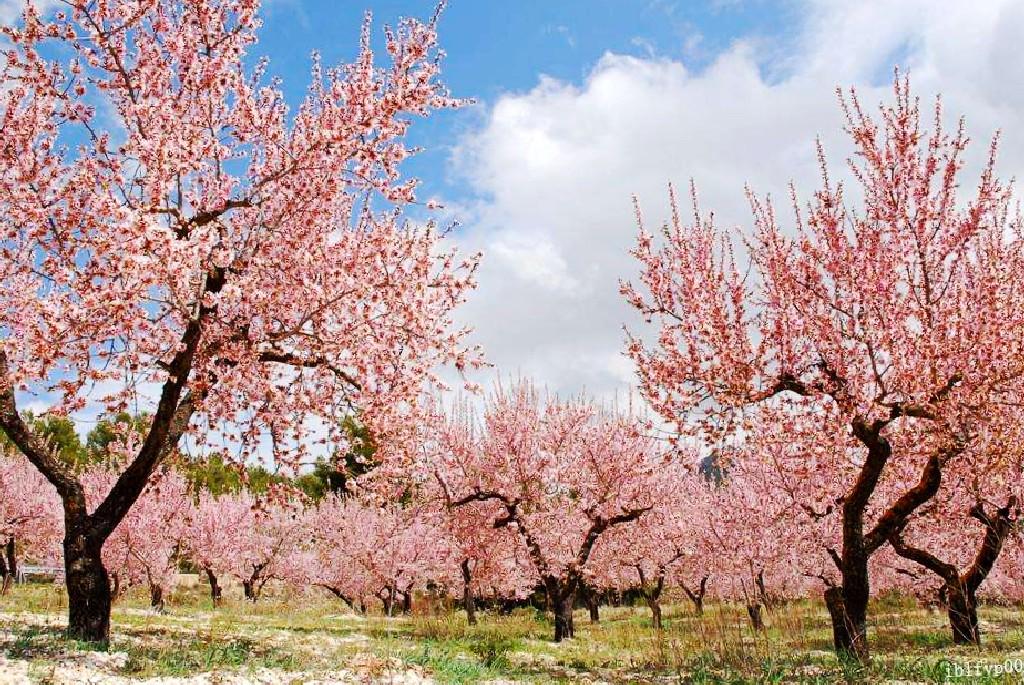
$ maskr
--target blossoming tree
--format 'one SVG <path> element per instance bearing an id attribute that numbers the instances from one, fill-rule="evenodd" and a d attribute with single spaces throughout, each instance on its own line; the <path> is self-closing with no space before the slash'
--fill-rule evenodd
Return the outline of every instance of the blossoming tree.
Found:
<path id="1" fill-rule="evenodd" d="M 631 417 L 602 414 L 595 406 L 583 401 L 545 400 L 530 383 L 520 382 L 508 389 L 500 388 L 489 398 L 480 429 L 473 440 L 465 437 L 470 428 L 458 419 L 447 423 L 437 444 L 436 468 L 448 501 L 456 508 L 483 503 L 499 504 L 491 525 L 497 528 L 510 527 L 516 531 L 545 589 L 550 608 L 555 614 L 555 641 L 573 637 L 572 607 L 588 560 L 597 541 L 612 528 L 635 521 L 653 507 L 652 492 L 658 470 L 665 458 L 655 441 L 645 434 L 645 424 Z"/>
<path id="2" fill-rule="evenodd" d="M 0 273 L 0 428 L 59 492 L 67 524 L 64 543 L 71 637 L 102 642 L 108 640 L 111 597 L 100 549 L 144 490 L 154 469 L 187 431 L 202 423 L 205 435 L 221 435 L 243 460 L 268 436 L 277 459 L 292 463 L 316 442 L 303 438 L 329 418 L 357 410 L 372 433 L 386 433 L 409 408 L 438 363 L 462 368 L 477 361 L 449 317 L 471 286 L 476 258 L 463 260 L 440 245 L 436 229 L 409 227 L 396 212 L 415 199 L 416 182 L 402 179 L 398 168 L 411 151 L 403 142 L 411 117 L 456 104 L 439 84 L 435 24 L 408 20 L 386 34 L 387 66 L 377 66 L 366 26 L 355 62 L 325 70 L 316 62 L 307 97 L 291 112 L 277 83 L 265 79 L 266 62 L 248 67 L 259 24 L 259 0 L 134 0 L 127 2 L 68 2 L 66 11 L 44 18 L 27 1 L 21 21 L 4 29 L 0 100 Z M 42 393 L 58 415 L 97 405 L 109 413 L 137 407 L 151 416 L 146 433 L 103 501 L 90 511 L 79 476 L 53 456 L 19 413 L 20 392 Z M 374 210 L 381 197 L 394 210 Z M 345 441 L 336 431 L 327 440 Z"/>
<path id="3" fill-rule="evenodd" d="M 854 210 L 843 186 L 830 177 L 821 152 L 823 183 L 806 208 L 796 206 L 793 228 L 784 232 L 771 203 L 749 194 L 755 224 L 743 254 L 694 205 L 693 222 L 686 223 L 673 196 L 673 215 L 660 243 L 642 226 L 635 254 L 642 265 L 642 287 L 623 284 L 624 295 L 649 320 L 657 320 L 661 330 L 652 345 L 632 337 L 628 349 L 637 366 L 643 392 L 656 410 L 682 432 L 743 432 L 743 414 L 755 407 L 770 411 L 774 421 L 806 446 L 816 444 L 826 430 L 840 432 L 827 439 L 843 443 L 831 462 L 807 464 L 806 474 L 839 491 L 831 505 L 839 521 L 832 553 L 840 581 L 826 591 L 836 649 L 865 661 L 869 657 L 866 617 L 870 589 L 869 560 L 916 510 L 936 495 L 944 470 L 953 461 L 970 458 L 967 447 L 993 413 L 993 403 L 1018 392 L 1022 358 L 1007 351 L 1022 349 L 1021 220 L 1010 211 L 1010 190 L 995 178 L 995 144 L 971 197 L 962 197 L 961 171 L 967 138 L 962 125 L 951 135 L 944 130 L 938 105 L 930 133 L 922 129 L 919 109 L 906 81 L 896 80 L 894 104 L 882 108 L 879 122 L 866 115 L 856 97 L 841 98 L 855 152 L 849 170 L 862 196 L 862 209 Z M 876 496 L 883 474 L 906 456 L 894 448 L 893 436 L 908 429 L 929 435 L 931 449 L 914 474 L 899 482 L 890 500 Z"/>
<path id="4" fill-rule="evenodd" d="M 161 469 L 154 473 L 138 502 L 132 507 L 105 542 L 102 551 L 104 564 L 110 577 L 112 598 L 116 599 L 120 593 L 132 586 L 144 585 L 149 589 L 152 608 L 163 610 L 167 593 L 171 589 L 189 532 L 193 503 L 186 479 L 172 469 Z M 95 506 L 102 501 L 116 481 L 116 474 L 101 467 L 96 467 L 82 477 L 89 505 Z"/>
<path id="5" fill-rule="evenodd" d="M 355 610 L 366 611 L 368 598 L 375 597 L 381 601 L 385 616 L 392 616 L 397 607 L 406 613 L 411 610 L 414 590 L 429 580 L 440 579 L 451 562 L 448 540 L 434 513 L 416 505 L 381 504 L 352 497 L 341 497 L 333 494 L 325 498 L 313 515 L 314 542 L 311 549 L 317 560 L 312 564 L 311 583 L 328 590 Z"/>
<path id="6" fill-rule="evenodd" d="M 52 487 L 34 467 L 20 454 L 0 450 L 0 594 L 5 594 L 18 572 L 18 549 L 24 556 L 50 562 L 59 556 L 59 544 L 61 527 L 59 499 Z"/>

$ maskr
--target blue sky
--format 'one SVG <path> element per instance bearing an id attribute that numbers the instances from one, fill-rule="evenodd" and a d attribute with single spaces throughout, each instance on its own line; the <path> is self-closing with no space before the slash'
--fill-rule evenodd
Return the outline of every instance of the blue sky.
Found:
<path id="1" fill-rule="evenodd" d="M 581 84 L 605 52 L 649 58 L 653 56 L 684 61 L 688 68 L 700 70 L 737 40 L 757 40 L 781 49 L 798 8 L 792 3 L 761 0 L 755 2 L 662 0 L 518 0 L 506 3 L 493 0 L 450 0 L 440 23 L 441 43 L 447 53 L 443 79 L 457 97 L 475 98 L 477 106 L 451 113 L 447 112 L 420 123 L 413 130 L 413 140 L 425 150 L 409 164 L 408 170 L 422 179 L 425 195 L 443 194 L 452 199 L 464 191 L 448 168 L 448 150 L 462 132 L 478 123 L 485 109 L 503 94 L 533 89 L 542 74 L 569 83 Z M 430 0 L 271 0 L 265 4 L 264 29 L 254 54 L 271 58 L 271 72 L 284 78 L 284 88 L 293 102 L 302 97 L 308 78 L 311 51 L 318 50 L 327 65 L 353 58 L 364 12 L 369 9 L 374 15 L 374 39 L 380 43 L 382 24 L 395 24 L 400 17 L 428 18 L 436 5 Z"/>
<path id="2" fill-rule="evenodd" d="M 495 367 L 472 379 L 486 385 L 496 374 L 529 376 L 552 391 L 621 398 L 632 390 L 633 367 L 623 355 L 624 329 L 645 333 L 619 293 L 619 281 L 636 273 L 629 251 L 637 235 L 631 198 L 638 197 L 650 226 L 667 217 L 667 184 L 697 183 L 703 210 L 714 210 L 718 224 L 743 230 L 751 223 L 743 189 L 785 198 L 790 181 L 805 199 L 819 181 L 814 139 L 822 139 L 834 175 L 841 175 L 849 151 L 834 89 L 855 87 L 868 110 L 889 98 L 892 69 L 899 65 L 925 102 L 942 92 L 950 125 L 963 113 L 975 145 L 966 158 L 976 169 L 990 135 L 1003 128 L 999 175 L 1020 178 L 1024 169 L 1024 61 L 1018 57 L 1024 8 L 1022 0 L 783 0 L 512 0 L 451 0 L 439 24 L 441 44 L 448 54 L 442 74 L 455 96 L 478 99 L 476 105 L 417 122 L 410 138 L 427 151 L 409 161 L 405 171 L 422 179 L 421 199 L 436 197 L 446 205 L 439 219 L 460 222 L 453 239 L 466 252 L 484 251 L 478 289 L 459 314 Z M 318 50 L 328 66 L 354 57 L 364 10 L 375 13 L 374 40 L 381 43 L 381 25 L 405 16 L 428 17 L 435 9 L 432 0 L 264 0 L 264 29 L 252 57 L 267 56 L 293 102 L 299 102 L 308 83 L 311 51 Z M 11 21 L 21 0 L 0 0 L 0 23 Z M 788 201 L 778 212 L 787 231 Z"/>

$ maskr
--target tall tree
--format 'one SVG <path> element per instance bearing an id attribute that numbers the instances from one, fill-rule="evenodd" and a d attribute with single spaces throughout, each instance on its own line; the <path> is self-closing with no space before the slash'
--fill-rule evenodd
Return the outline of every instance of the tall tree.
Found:
<path id="1" fill-rule="evenodd" d="M 438 230 L 408 226 L 396 212 L 415 199 L 416 182 L 400 178 L 399 166 L 412 151 L 403 142 L 411 117 L 456 104 L 439 84 L 435 24 L 407 20 L 386 33 L 387 66 L 376 67 L 368 21 L 355 62 L 325 70 L 316 60 L 308 95 L 292 113 L 276 81 L 265 80 L 266 62 L 248 67 L 259 24 L 259 0 L 136 0 L 112 3 L 72 0 L 66 12 L 43 18 L 28 1 L 19 24 L 2 29 L 6 40 L 0 74 L 0 206 L 0 427 L 57 490 L 63 502 L 70 637 L 107 642 L 111 599 L 100 548 L 141 494 L 155 468 L 191 427 L 200 447 L 206 434 L 222 436 L 243 461 L 267 439 L 277 459 L 297 464 L 313 443 L 302 438 L 335 416 L 356 410 L 374 435 L 405 424 L 423 384 L 441 362 L 462 368 L 477 361 L 450 316 L 473 283 L 476 257 L 463 260 L 439 244 Z M 90 510 L 78 475 L 54 455 L 17 409 L 22 392 L 44 393 L 58 415 L 77 411 L 92 402 L 111 414 L 131 409 L 151 416 L 146 433 L 103 501 Z M 345 437 L 332 430 L 327 439 L 344 450 Z M 382 199 L 394 210 L 374 211 Z"/>
<path id="2" fill-rule="evenodd" d="M 782 231 L 771 202 L 749 195 L 755 223 L 740 257 L 732 241 L 694 206 L 692 225 L 685 223 L 673 196 L 673 216 L 659 245 L 643 226 L 635 253 L 642 265 L 642 287 L 622 286 L 629 301 L 661 330 L 654 345 L 632 337 L 628 349 L 636 364 L 644 394 L 660 414 L 684 434 L 708 428 L 743 435 L 743 415 L 755 408 L 808 449 L 823 441 L 838 445 L 829 461 L 806 464 L 805 472 L 827 490 L 840 483 L 833 507 L 841 520 L 832 549 L 840 580 L 825 592 L 837 650 L 863 661 L 869 658 L 866 616 L 870 592 L 869 561 L 916 509 L 934 497 L 948 464 L 963 457 L 980 426 L 997 414 L 998 402 L 1017 392 L 1021 375 L 1024 310 L 1020 218 L 1010 212 L 1011 191 L 995 178 L 995 143 L 973 195 L 962 199 L 960 178 L 967 138 L 962 123 L 952 135 L 945 133 L 938 104 L 931 132 L 922 131 L 920 111 L 906 81 L 896 78 L 894 104 L 882 108 L 879 122 L 864 113 L 855 95 L 840 97 L 856 156 L 848 162 L 863 208 L 853 209 L 842 184 L 831 180 L 819 145 L 823 183 L 805 209 L 794 198 L 795 220 L 791 231 Z M 877 497 L 883 473 L 908 457 L 894 448 L 894 435 L 910 430 L 928 434 L 931 450 L 915 472 L 900 482 L 891 500 Z"/>

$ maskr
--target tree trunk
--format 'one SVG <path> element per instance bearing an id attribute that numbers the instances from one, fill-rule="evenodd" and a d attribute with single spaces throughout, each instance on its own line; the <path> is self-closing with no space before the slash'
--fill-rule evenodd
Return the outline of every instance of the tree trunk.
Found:
<path id="1" fill-rule="evenodd" d="M 866 638 L 866 611 L 861 610 L 859 621 L 856 616 L 850 614 L 842 587 L 830 587 L 825 591 L 824 596 L 826 606 L 829 612 L 832 626 L 834 646 L 838 655 L 852 657 L 865 662 L 868 658 L 868 648 Z"/>
<path id="2" fill-rule="evenodd" d="M 18 565 L 16 551 L 16 546 L 15 537 L 11 536 L 5 545 L 4 554 L 7 573 L 12 579 L 16 578 L 18 570 Z"/>
<path id="3" fill-rule="evenodd" d="M 70 639 L 94 643 L 107 644 L 109 640 L 110 618 L 112 599 L 109 575 L 103 565 L 101 555 L 102 543 L 97 543 L 82 533 L 72 530 L 66 536 L 64 542 L 65 566 L 65 579 L 69 605 L 69 614 L 67 634 Z"/>
<path id="4" fill-rule="evenodd" d="M 412 587 L 401 593 L 402 599 L 402 606 L 401 608 L 403 615 L 411 615 L 413 608 L 413 592 Z"/>
<path id="5" fill-rule="evenodd" d="M 1007 537 L 1012 531 L 1019 517 L 1018 502 L 1016 496 L 1010 496 L 1005 506 L 997 508 L 994 513 L 988 513 L 983 502 L 978 502 L 969 512 L 971 517 L 982 523 L 985 528 L 985 535 L 970 567 L 962 574 L 956 565 L 944 561 L 926 550 L 915 547 L 904 540 L 901 531 L 897 531 L 888 539 L 894 550 L 901 557 L 914 561 L 945 580 L 940 592 L 940 598 L 946 606 L 954 643 L 980 645 L 980 630 L 977 613 L 977 591 L 987 578 L 999 557 Z"/>
<path id="6" fill-rule="evenodd" d="M 0 596 L 5 595 L 8 591 L 14 575 L 9 569 L 5 555 L 0 554 Z"/>
<path id="7" fill-rule="evenodd" d="M 707 587 L 709 576 L 702 577 L 697 591 L 690 590 L 685 584 L 681 586 L 685 593 L 694 605 L 695 611 L 698 616 L 703 616 L 704 610 L 704 599 L 706 595 Z"/>
<path id="8" fill-rule="evenodd" d="M 466 612 L 468 625 L 477 625 L 476 610 L 476 604 L 472 584 L 472 577 L 468 559 L 464 559 L 461 564 L 461 568 L 463 580 L 463 607 Z"/>
<path id="9" fill-rule="evenodd" d="M 573 592 L 564 592 L 554 600 L 555 622 L 555 632 L 554 641 L 559 642 L 565 639 L 574 638 L 573 606 L 575 597 Z"/>
<path id="10" fill-rule="evenodd" d="M 659 597 L 655 596 L 646 596 L 645 600 L 652 613 L 652 626 L 656 631 L 661 631 L 663 627 L 662 610 Z"/>
<path id="11" fill-rule="evenodd" d="M 245 599 L 252 602 L 256 602 L 258 598 L 255 586 L 255 579 L 250 579 L 248 580 L 244 580 L 242 584 Z"/>
<path id="12" fill-rule="evenodd" d="M 597 596 L 592 593 L 588 593 L 587 598 L 587 605 L 591 622 L 595 624 L 600 622 L 599 608 L 600 604 Z"/>
<path id="13" fill-rule="evenodd" d="M 162 613 L 165 609 L 165 605 L 163 588 L 161 586 L 154 584 L 150 584 L 150 591 L 151 607 Z"/>
<path id="14" fill-rule="evenodd" d="M 772 607 L 772 603 L 767 592 L 764 577 L 764 570 L 759 570 L 755 578 L 755 582 L 760 600 L 760 603 L 764 606 L 765 610 L 770 610 Z"/>
<path id="15" fill-rule="evenodd" d="M 600 622 L 599 608 L 600 606 L 600 595 L 587 585 L 581 584 L 579 589 L 582 594 L 583 601 L 588 610 L 591 623 L 595 624 Z"/>
<path id="16" fill-rule="evenodd" d="M 980 631 L 977 610 L 977 599 L 975 594 L 969 587 L 965 587 L 959 580 L 955 583 L 946 585 L 947 591 L 948 613 L 954 645 L 980 645 Z"/>
<path id="17" fill-rule="evenodd" d="M 746 604 L 746 609 L 750 618 L 752 627 L 756 631 L 762 631 L 764 627 L 762 612 L 763 605 L 759 602 L 755 602 Z"/>
<path id="18" fill-rule="evenodd" d="M 222 597 L 222 590 L 217 577 L 210 568 L 206 568 L 205 570 L 210 586 L 210 591 L 212 603 L 215 608 L 220 605 Z"/>

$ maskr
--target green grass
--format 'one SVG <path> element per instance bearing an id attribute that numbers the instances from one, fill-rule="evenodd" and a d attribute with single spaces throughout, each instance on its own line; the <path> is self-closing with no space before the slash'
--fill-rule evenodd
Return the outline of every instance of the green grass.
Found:
<path id="1" fill-rule="evenodd" d="M 130 593 L 116 604 L 110 648 L 97 667 L 90 659 L 90 645 L 70 643 L 61 637 L 66 600 L 61 589 L 43 585 L 18 586 L 0 601 L 0 652 L 9 659 L 27 662 L 34 681 L 47 682 L 60 664 L 84 664 L 104 674 L 136 677 L 187 676 L 205 672 L 251 673 L 263 669 L 292 674 L 314 674 L 344 669 L 369 682 L 410 668 L 444 683 L 469 683 L 499 680 L 538 683 L 571 683 L 586 679 L 613 682 L 748 683 L 1021 682 L 1021 674 L 980 671 L 967 678 L 954 678 L 956 664 L 1001 664 L 1007 659 L 1024 658 L 1024 614 L 1015 607 L 983 607 L 984 642 L 981 648 L 953 647 L 943 613 L 918 608 L 912 600 L 891 595 L 872 604 L 871 646 L 874 658 L 869 666 L 839 662 L 830 650 L 831 630 L 825 609 L 815 601 L 793 602 L 766 612 L 766 631 L 754 633 L 741 606 L 710 604 L 700 617 L 685 603 L 667 603 L 664 609 L 665 629 L 654 632 L 646 608 L 602 607 L 601 622 L 592 625 L 583 611 L 576 613 L 576 638 L 557 645 L 549 640 L 553 627 L 547 617 L 529 608 L 501 616 L 482 612 L 478 626 L 468 626 L 462 613 L 452 611 L 393 618 L 354 616 L 328 596 L 275 594 L 254 605 L 231 597 L 215 611 L 200 589 L 178 591 L 170 599 L 166 614 L 149 612 L 143 593 Z"/>

